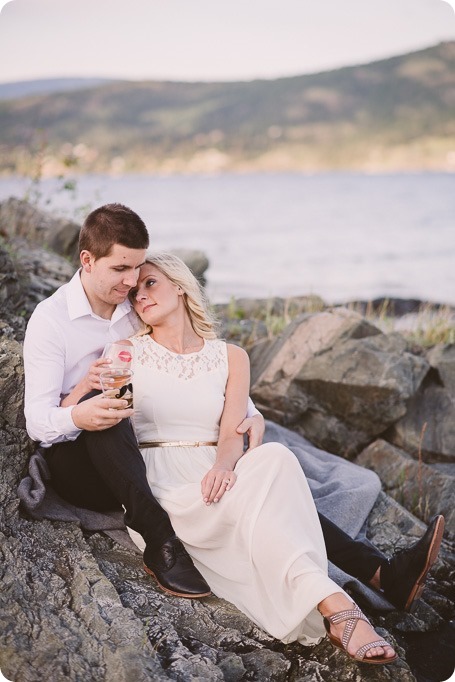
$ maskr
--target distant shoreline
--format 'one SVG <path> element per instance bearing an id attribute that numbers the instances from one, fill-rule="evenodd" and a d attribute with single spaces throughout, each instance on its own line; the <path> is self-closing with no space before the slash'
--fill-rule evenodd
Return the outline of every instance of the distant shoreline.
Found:
<path id="1" fill-rule="evenodd" d="M 443 175 L 450 176 L 455 175 L 455 166 L 448 168 L 427 168 L 423 167 L 407 168 L 382 168 L 372 169 L 350 168 L 332 168 L 308 170 L 304 169 L 258 169 L 252 168 L 247 170 L 239 169 L 232 169 L 209 172 L 195 171 L 177 171 L 173 172 L 155 171 L 130 171 L 117 174 L 108 171 L 90 172 L 76 171 L 68 172 L 64 177 L 60 174 L 44 175 L 40 178 L 40 182 L 55 181 L 64 182 L 65 179 L 75 178 L 77 180 L 84 178 L 96 178 L 113 180 L 138 178 L 151 179 L 182 178 L 195 178 L 208 179 L 220 177 L 265 176 L 277 176 L 292 175 L 305 177 L 346 175 L 347 176 L 364 176 L 379 177 L 429 175 Z M 10 173 L 0 170 L 0 181 L 23 182 L 32 185 L 33 179 L 26 174 Z M 0 186 L 0 201 L 9 197 L 2 196 Z"/>

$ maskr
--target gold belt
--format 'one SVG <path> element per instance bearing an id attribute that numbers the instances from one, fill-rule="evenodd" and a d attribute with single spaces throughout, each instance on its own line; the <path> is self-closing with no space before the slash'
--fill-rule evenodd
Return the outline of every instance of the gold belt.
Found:
<path id="1" fill-rule="evenodd" d="M 190 447 L 211 446 L 215 446 L 218 444 L 216 441 L 212 442 L 206 441 L 185 441 L 158 441 L 142 442 L 138 444 L 140 449 L 162 447 Z"/>

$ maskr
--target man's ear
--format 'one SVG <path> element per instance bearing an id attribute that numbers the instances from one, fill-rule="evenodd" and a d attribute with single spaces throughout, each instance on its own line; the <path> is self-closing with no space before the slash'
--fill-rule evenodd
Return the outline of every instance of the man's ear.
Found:
<path id="1" fill-rule="evenodd" d="M 91 271 L 91 267 L 93 263 L 94 259 L 91 253 L 87 250 L 84 250 L 80 252 L 80 260 L 83 270 L 88 273 Z"/>

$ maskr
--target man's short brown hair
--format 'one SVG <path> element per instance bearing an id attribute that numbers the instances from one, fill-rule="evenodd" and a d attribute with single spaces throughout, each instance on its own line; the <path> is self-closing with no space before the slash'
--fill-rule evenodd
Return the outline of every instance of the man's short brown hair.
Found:
<path id="1" fill-rule="evenodd" d="M 97 259 L 108 256 L 113 246 L 117 244 L 133 249 L 147 249 L 149 245 L 149 237 L 147 229 L 142 219 L 131 209 L 119 203 L 103 205 L 91 212 L 84 221 L 79 237 L 79 252 L 87 250 Z"/>

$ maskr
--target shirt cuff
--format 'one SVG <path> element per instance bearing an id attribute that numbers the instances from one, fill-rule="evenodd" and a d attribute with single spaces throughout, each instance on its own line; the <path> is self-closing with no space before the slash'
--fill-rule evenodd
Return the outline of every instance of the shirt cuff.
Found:
<path id="1" fill-rule="evenodd" d="M 72 411 L 76 405 L 72 405 L 67 407 L 59 407 L 53 416 L 54 428 L 56 432 L 61 434 L 68 440 L 75 440 L 83 430 L 78 428 L 74 424 L 72 417 Z"/>
<path id="2" fill-rule="evenodd" d="M 250 397 L 248 399 L 247 410 L 246 418 L 247 416 L 247 418 L 262 414 L 257 410 L 257 409 L 254 404 Z"/>

